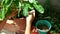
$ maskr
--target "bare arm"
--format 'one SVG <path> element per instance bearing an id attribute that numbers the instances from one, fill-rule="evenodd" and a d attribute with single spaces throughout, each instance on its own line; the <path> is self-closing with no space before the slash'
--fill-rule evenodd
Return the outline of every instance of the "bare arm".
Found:
<path id="1" fill-rule="evenodd" d="M 26 16 L 26 27 L 25 34 L 30 34 L 31 32 L 31 24 L 35 16 L 35 10 L 30 11 L 30 14 L 28 16 L 27 18 Z"/>

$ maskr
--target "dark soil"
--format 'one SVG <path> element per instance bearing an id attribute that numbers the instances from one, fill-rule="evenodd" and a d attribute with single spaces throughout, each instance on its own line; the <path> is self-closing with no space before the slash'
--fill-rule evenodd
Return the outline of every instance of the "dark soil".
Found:
<path id="1" fill-rule="evenodd" d="M 45 25 L 41 25 L 37 28 L 43 30 L 47 30 L 49 28 Z"/>

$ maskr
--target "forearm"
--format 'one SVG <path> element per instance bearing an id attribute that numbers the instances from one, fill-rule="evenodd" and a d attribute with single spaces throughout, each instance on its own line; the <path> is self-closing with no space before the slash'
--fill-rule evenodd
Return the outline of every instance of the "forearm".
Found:
<path id="1" fill-rule="evenodd" d="M 26 27 L 25 34 L 30 34 L 31 30 L 31 24 L 27 24 Z"/>
<path id="2" fill-rule="evenodd" d="M 30 34 L 31 26 L 31 20 L 30 20 L 32 17 L 32 15 L 29 15 L 26 19 L 26 27 L 25 34 Z"/>
<path id="3" fill-rule="evenodd" d="M 26 27 L 25 34 L 31 34 L 31 25 L 33 20 L 35 16 L 35 10 L 31 10 L 33 11 L 30 11 L 28 17 L 26 17 Z"/>

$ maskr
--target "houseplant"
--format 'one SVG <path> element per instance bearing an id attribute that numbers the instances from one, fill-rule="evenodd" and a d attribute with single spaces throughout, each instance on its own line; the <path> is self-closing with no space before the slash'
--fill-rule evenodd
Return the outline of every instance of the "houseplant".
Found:
<path id="1" fill-rule="evenodd" d="M 14 14 L 14 16 L 12 15 L 11 16 L 8 16 L 9 19 L 11 19 L 11 17 L 14 18 L 14 20 L 16 22 L 19 21 L 21 17 L 22 18 L 23 17 L 24 20 L 28 16 L 29 11 L 31 11 L 31 10 L 37 10 L 39 13 L 44 13 L 44 10 L 43 7 L 38 3 L 38 1 L 35 0 L 2 0 L 1 5 L 3 8 L 2 8 L 3 10 L 2 9 L 0 13 L 1 13 L 1 16 L 2 18 L 0 18 L 0 20 L 4 20 L 5 19 L 6 14 L 9 14 L 7 12 L 9 12 L 9 10 L 8 9 L 10 9 L 11 8 L 12 9 L 11 5 L 12 6 L 13 3 L 14 9 L 16 11 L 17 14 Z M 6 14 L 4 14 L 6 12 Z M 5 11 L 5 10 L 7 10 Z M 8 11 L 7 11 L 8 10 Z M 13 12 L 13 11 L 12 11 Z M 2 13 L 1 12 L 2 12 Z M 10 13 L 11 14 L 11 13 Z M 10 18 L 9 17 L 10 17 Z M 20 22 L 19 22 L 20 23 Z M 21 22 L 22 23 L 22 22 Z M 25 27 L 25 26 L 24 27 Z"/>

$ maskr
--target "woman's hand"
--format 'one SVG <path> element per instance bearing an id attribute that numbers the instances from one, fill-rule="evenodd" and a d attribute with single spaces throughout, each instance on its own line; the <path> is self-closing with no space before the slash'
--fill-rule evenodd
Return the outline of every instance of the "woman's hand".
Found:
<path id="1" fill-rule="evenodd" d="M 31 32 L 30 33 L 31 29 L 31 24 L 35 17 L 35 10 L 31 10 L 33 11 L 30 11 L 28 17 L 26 17 L 26 27 L 25 34 L 30 34 Z"/>
<path id="2" fill-rule="evenodd" d="M 33 11 L 30 11 L 28 17 L 26 17 L 26 23 L 30 23 L 31 24 L 35 17 L 35 10 L 31 10 Z"/>

